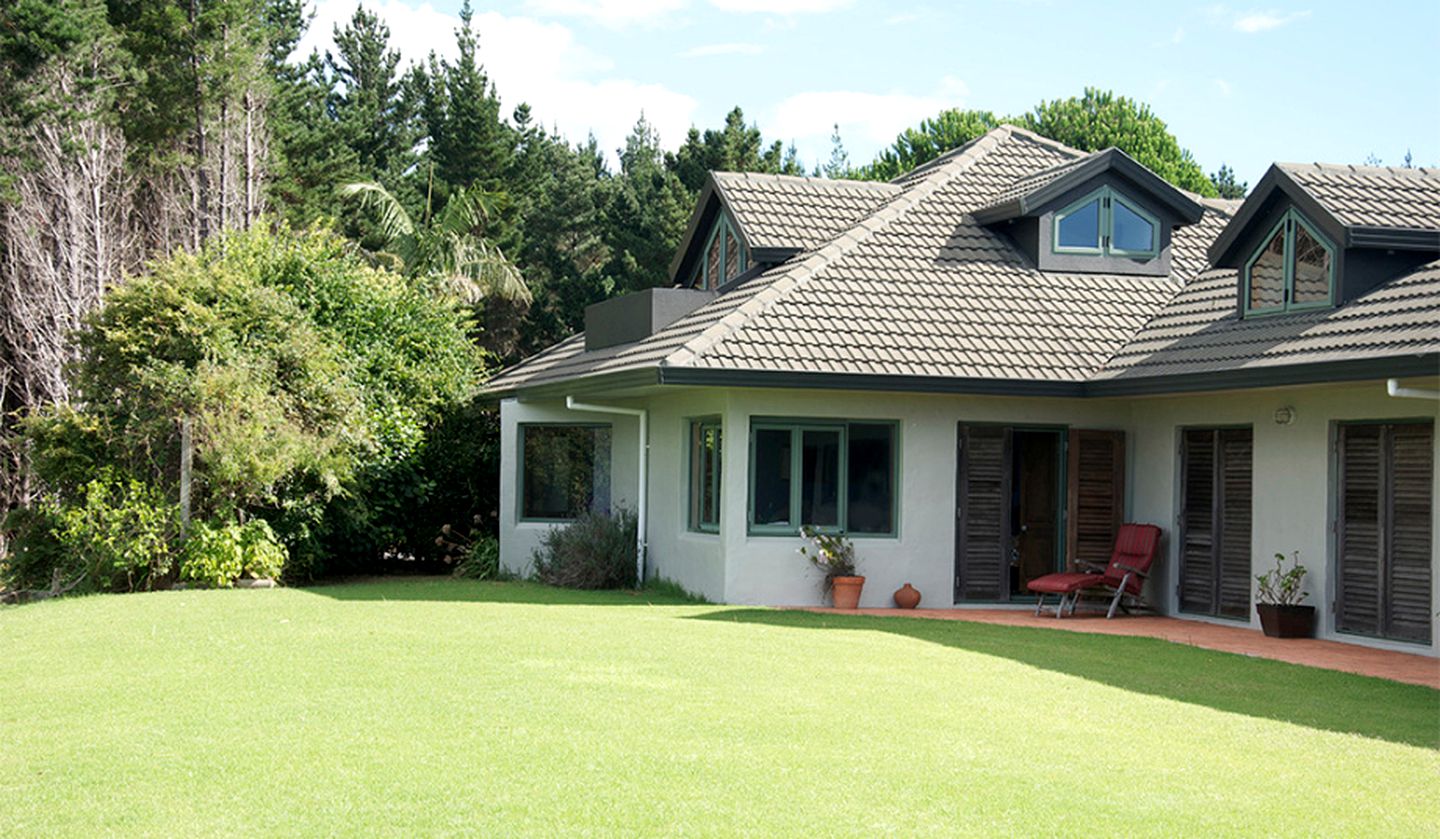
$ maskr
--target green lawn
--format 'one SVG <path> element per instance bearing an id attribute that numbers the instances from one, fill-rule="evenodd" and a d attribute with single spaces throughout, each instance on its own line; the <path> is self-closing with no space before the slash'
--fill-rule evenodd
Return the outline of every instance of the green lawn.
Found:
<path id="1" fill-rule="evenodd" d="M 1427 689 L 1139 639 L 910 619 L 844 617 L 689 604 L 663 595 L 581 594 L 528 585 L 409 580 L 301 590 L 178 592 L 73 599 L 0 609 L 0 832 L 8 835 L 421 834 L 859 834 L 1440 835 L 1440 693 Z"/>

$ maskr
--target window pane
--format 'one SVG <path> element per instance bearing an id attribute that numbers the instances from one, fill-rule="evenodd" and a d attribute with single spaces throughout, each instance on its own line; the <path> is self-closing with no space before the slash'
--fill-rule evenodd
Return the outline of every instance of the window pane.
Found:
<path id="1" fill-rule="evenodd" d="M 1070 212 L 1057 222 L 1057 242 L 1059 247 L 1072 248 L 1098 248 L 1100 243 L 1099 223 L 1100 217 L 1100 201 L 1098 197 L 1092 201 Z"/>
<path id="2" fill-rule="evenodd" d="M 727 227 L 725 235 L 726 244 L 725 251 L 725 269 L 724 276 L 727 281 L 739 275 L 740 271 L 739 243 Z"/>
<path id="3" fill-rule="evenodd" d="M 711 423 L 693 423 L 692 428 L 691 479 L 691 522 L 694 527 L 711 527 L 719 524 L 720 459 L 721 438 L 719 425 Z"/>
<path id="4" fill-rule="evenodd" d="M 753 522 L 757 525 L 791 525 L 790 499 L 791 495 L 792 435 L 789 429 L 760 429 L 755 432 L 754 455 L 754 475 Z"/>
<path id="5" fill-rule="evenodd" d="M 1321 243 L 1302 225 L 1296 222 L 1295 229 L 1292 304 L 1299 304 L 1328 302 L 1330 295 L 1330 269 L 1331 255 Z"/>
<path id="6" fill-rule="evenodd" d="M 1154 238 L 1155 230 L 1153 224 L 1119 200 L 1113 200 L 1112 205 L 1112 216 L 1111 248 L 1129 251 L 1150 251 L 1155 247 Z"/>
<path id="7" fill-rule="evenodd" d="M 610 481 L 611 431 L 609 427 L 551 426 L 522 426 L 522 518 L 571 519 L 586 511 L 608 513 L 610 505 Z"/>
<path id="8" fill-rule="evenodd" d="M 717 233 L 709 245 L 706 261 L 706 288 L 714 288 L 718 283 L 720 271 L 721 243 L 722 236 Z"/>
<path id="9" fill-rule="evenodd" d="M 839 526 L 839 490 L 840 430 L 807 430 L 802 433 L 801 524 L 828 527 Z"/>
<path id="10" fill-rule="evenodd" d="M 1284 281 L 1284 226 L 1282 225 L 1249 268 L 1249 276 L 1248 305 L 1251 310 L 1277 308 L 1283 305 Z"/>
<path id="11" fill-rule="evenodd" d="M 888 534 L 893 532 L 894 488 L 894 427 L 890 425 L 867 424 L 854 424 L 849 427 L 848 443 L 847 530 L 854 533 Z"/>

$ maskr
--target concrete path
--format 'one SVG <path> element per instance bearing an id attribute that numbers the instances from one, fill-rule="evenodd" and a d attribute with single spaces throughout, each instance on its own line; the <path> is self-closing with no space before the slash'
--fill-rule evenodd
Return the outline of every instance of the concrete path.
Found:
<path id="1" fill-rule="evenodd" d="M 1225 626 L 1206 622 L 1154 616 L 1120 616 L 1108 621 L 1102 613 L 1080 611 L 1057 620 L 1052 614 L 1036 617 L 1031 610 L 985 609 L 877 609 L 839 610 L 828 608 L 806 608 L 814 612 L 969 621 L 983 623 L 1104 634 L 1152 637 L 1203 648 L 1382 678 L 1440 689 L 1440 658 L 1378 649 L 1334 641 L 1310 639 L 1279 639 L 1266 637 L 1260 631 L 1241 626 Z"/>

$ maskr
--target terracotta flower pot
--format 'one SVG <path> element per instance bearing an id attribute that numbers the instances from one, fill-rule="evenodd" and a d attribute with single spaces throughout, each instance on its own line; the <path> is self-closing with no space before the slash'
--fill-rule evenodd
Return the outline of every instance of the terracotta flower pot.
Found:
<path id="1" fill-rule="evenodd" d="M 832 579 L 832 599 L 834 607 L 838 609 L 853 609 L 857 608 L 865 579 L 863 576 L 840 576 Z"/>
<path id="2" fill-rule="evenodd" d="M 921 600 L 921 593 L 908 582 L 907 582 L 892 595 L 896 606 L 902 609 L 912 609 L 916 608 Z"/>
<path id="3" fill-rule="evenodd" d="M 1290 638 L 1311 638 L 1314 633 L 1315 607 L 1304 605 L 1282 605 L 1261 603 L 1256 606 L 1264 634 L 1269 637 Z"/>

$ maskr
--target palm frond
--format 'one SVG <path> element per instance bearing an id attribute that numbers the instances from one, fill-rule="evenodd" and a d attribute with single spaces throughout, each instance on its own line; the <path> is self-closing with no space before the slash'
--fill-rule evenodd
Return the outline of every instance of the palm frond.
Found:
<path id="1" fill-rule="evenodd" d="M 341 185 L 338 192 L 344 197 L 357 199 L 361 210 L 369 214 L 379 227 L 379 231 L 389 245 L 395 245 L 408 237 L 416 235 L 414 223 L 398 199 L 383 186 L 375 182 L 355 182 Z"/>
<path id="2" fill-rule="evenodd" d="M 439 229 L 448 234 L 472 233 L 478 231 L 496 212 L 505 199 L 505 194 L 498 192 L 488 192 L 477 187 L 473 187 L 466 189 L 458 190 L 450 196 L 437 222 Z"/>
<path id="3" fill-rule="evenodd" d="M 448 236 L 447 243 L 446 273 L 450 281 L 451 292 L 467 303 L 474 304 L 488 298 L 497 298 L 529 304 L 533 297 L 518 268 L 506 258 L 499 248 L 490 243 L 472 236 Z"/>

